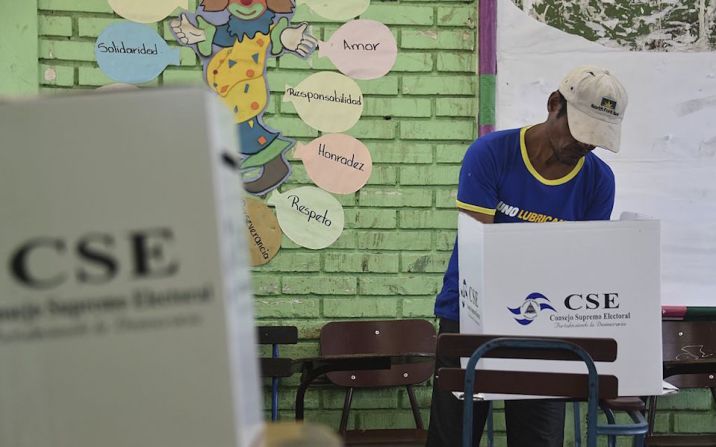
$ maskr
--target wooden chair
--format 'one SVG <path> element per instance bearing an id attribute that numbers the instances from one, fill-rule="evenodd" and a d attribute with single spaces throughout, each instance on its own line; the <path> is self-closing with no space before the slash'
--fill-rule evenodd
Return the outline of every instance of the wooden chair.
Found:
<path id="1" fill-rule="evenodd" d="M 413 386 L 429 379 L 433 374 L 434 361 L 430 360 L 417 363 L 395 364 L 389 369 L 379 370 L 343 371 L 327 373 L 327 378 L 335 385 L 347 388 L 339 430 L 347 445 L 395 446 L 402 445 L 424 446 L 427 438 L 427 432 L 424 428 Z M 407 353 L 435 353 L 436 334 L 433 325 L 426 320 L 388 320 L 386 321 L 349 321 L 328 323 L 322 329 L 320 335 L 320 352 L 322 356 L 357 354 L 401 355 Z M 358 388 L 377 388 L 405 386 L 412 410 L 416 429 L 347 430 L 348 420 L 354 390 Z"/>
<path id="2" fill-rule="evenodd" d="M 646 432 L 646 422 L 641 419 L 632 424 L 602 426 L 597 424 L 597 408 L 599 399 L 617 398 L 618 382 L 615 376 L 597 375 L 593 361 L 612 362 L 616 360 L 617 346 L 613 339 L 573 338 L 569 339 L 526 337 L 504 337 L 485 335 L 443 334 L 438 338 L 437 355 L 456 357 L 471 357 L 466 368 L 440 368 L 437 377 L 437 387 L 449 391 L 463 391 L 468 395 L 475 393 L 519 394 L 530 395 L 545 395 L 584 400 L 588 402 L 587 446 L 596 447 L 596 436 L 601 434 L 638 435 Z M 476 362 L 482 357 L 545 360 L 584 361 L 590 374 L 577 374 L 481 370 L 475 371 Z M 472 404 L 468 398 L 465 402 L 463 414 L 463 446 L 472 446 Z M 576 434 L 581 432 L 577 426 Z"/>
<path id="3" fill-rule="evenodd" d="M 643 414 L 646 409 L 646 404 L 640 397 L 619 397 L 614 399 L 601 399 L 598 404 L 604 413 L 608 423 L 612 425 L 617 425 L 616 422 L 615 412 L 623 412 L 630 416 L 636 425 L 631 427 L 630 433 L 622 433 L 622 435 L 634 436 L 634 447 L 643 447 L 645 434 L 648 429 L 645 425 Z M 580 408 L 579 401 L 573 401 L 573 415 L 575 438 L 575 443 L 574 447 L 580 447 L 582 442 L 580 426 L 581 422 Z M 487 447 L 494 447 L 494 434 L 493 411 L 492 402 L 490 402 L 486 424 L 485 434 L 487 438 Z M 607 442 L 607 447 L 616 447 L 616 435 L 609 435 Z"/>
<path id="4" fill-rule="evenodd" d="M 609 425 L 617 425 L 616 422 L 615 412 L 624 412 L 628 414 L 637 425 L 637 432 L 628 434 L 635 436 L 633 445 L 636 447 L 643 447 L 646 434 L 648 431 L 648 421 L 644 420 L 644 415 L 646 408 L 646 404 L 641 397 L 620 397 L 613 399 L 600 399 L 599 406 L 603 411 Z M 616 435 L 610 435 L 607 440 L 608 447 L 616 447 Z M 579 418 L 579 405 L 575 402 L 574 409 L 575 425 Z M 577 442 L 575 447 L 579 447 L 579 442 Z"/>
<path id="5" fill-rule="evenodd" d="M 716 400 L 716 321 L 662 321 L 664 372 L 664 380 L 676 386 L 680 389 L 709 389 Z M 657 397 L 650 397 L 648 407 L 650 424 L 651 428 L 647 436 L 646 445 L 650 447 L 693 447 L 716 446 L 716 434 L 652 434 L 657 408 Z"/>
<path id="6" fill-rule="evenodd" d="M 280 358 L 279 345 L 284 344 L 296 344 L 298 340 L 298 334 L 296 326 L 257 326 L 258 344 L 272 345 L 272 358 L 260 358 L 260 366 L 262 377 L 271 377 L 272 381 L 272 404 L 271 409 L 272 421 L 278 421 L 279 392 L 278 394 L 280 378 L 289 377 L 294 373 L 293 366 L 293 361 L 289 358 Z"/>

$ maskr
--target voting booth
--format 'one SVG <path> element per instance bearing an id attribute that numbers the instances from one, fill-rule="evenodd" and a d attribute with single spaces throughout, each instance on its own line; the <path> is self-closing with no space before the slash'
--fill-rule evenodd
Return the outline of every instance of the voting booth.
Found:
<path id="1" fill-rule="evenodd" d="M 612 363 L 595 363 L 599 373 L 618 377 L 620 397 L 662 394 L 662 364 L 660 286 L 660 224 L 654 220 L 630 220 L 587 222 L 564 222 L 533 225 L 523 223 L 486 225 L 460 212 L 458 229 L 460 288 L 460 333 L 493 335 L 612 338 L 617 342 L 617 360 Z M 554 372 L 586 372 L 586 367 L 580 362 L 484 359 L 477 366 L 491 369 Z M 518 396 L 485 395 L 486 399 L 522 398 Z"/>
<path id="2" fill-rule="evenodd" d="M 262 428 L 261 402 L 241 186 L 237 174 L 221 164 L 221 152 L 237 148 L 235 129 L 225 107 L 211 94 L 186 88 L 76 95 L 0 104 L 0 221 L 0 445 L 16 447 L 252 446 Z"/>

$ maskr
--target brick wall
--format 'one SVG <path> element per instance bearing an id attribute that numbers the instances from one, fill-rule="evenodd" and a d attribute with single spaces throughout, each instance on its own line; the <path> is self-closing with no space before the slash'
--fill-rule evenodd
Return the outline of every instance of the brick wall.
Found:
<path id="1" fill-rule="evenodd" d="M 394 32 L 400 48 L 398 60 L 392 72 L 383 79 L 359 82 L 366 97 L 366 109 L 360 122 L 349 133 L 360 139 L 370 148 L 374 163 L 373 174 L 368 184 L 356 194 L 338 197 L 346 211 L 346 231 L 334 245 L 320 252 L 300 249 L 285 238 L 281 252 L 271 263 L 255 272 L 256 313 L 263 324 L 292 324 L 298 326 L 301 344 L 285 349 L 286 355 L 314 355 L 317 351 L 316 341 L 321 325 L 330 320 L 355 318 L 386 319 L 408 317 L 431 318 L 433 304 L 452 245 L 456 223 L 455 204 L 455 184 L 461 159 L 467 144 L 475 137 L 477 79 L 475 75 L 476 5 L 474 1 L 374 1 L 364 17 L 384 22 Z M 356 393 L 349 427 L 411 427 L 412 421 L 407 395 L 401 389 Z M 337 428 L 344 393 L 328 390 L 317 390 L 308 392 L 306 419 L 322 421 Z M 288 56 L 279 61 L 279 69 L 269 77 L 270 84 L 280 91 L 286 83 L 294 85 L 317 69 L 331 69 L 330 63 L 313 57 L 313 65 Z M 297 119 L 290 104 L 281 103 L 280 115 L 268 120 L 278 128 L 291 130 L 294 137 L 314 137 L 318 135 Z M 320 37 L 327 38 L 339 24 L 322 23 L 318 17 L 296 15 L 296 20 L 307 20 L 318 25 Z M 287 381 L 282 401 L 282 416 L 291 417 L 294 380 Z M 287 187 L 311 183 L 300 164 L 294 164 L 295 173 Z M 427 411 L 431 388 L 422 386 L 417 392 L 420 403 Z"/>
<path id="2" fill-rule="evenodd" d="M 365 17 L 386 23 L 396 35 L 400 50 L 396 66 L 388 76 L 377 80 L 359 82 L 367 100 L 362 120 L 349 133 L 364 141 L 371 151 L 375 167 L 369 183 L 359 193 L 338 197 L 346 211 L 346 231 L 334 245 L 320 252 L 301 249 L 284 237 L 281 253 L 269 264 L 255 271 L 253 278 L 259 324 L 291 324 L 299 327 L 300 344 L 283 349 L 283 355 L 296 357 L 316 355 L 319 329 L 327 321 L 352 318 L 432 318 L 432 307 L 454 239 L 456 222 L 455 189 L 460 162 L 467 144 L 475 137 L 478 86 L 475 74 L 476 0 L 373 0 Z M 93 47 L 97 35 L 116 18 L 104 0 L 39 0 L 39 84 L 42 93 L 52 93 L 62 89 L 90 89 L 110 82 L 95 65 Z M 315 56 L 307 62 L 288 55 L 278 61 L 270 60 L 269 81 L 273 92 L 267 122 L 305 143 L 319 134 L 299 119 L 290 103 L 282 103 L 280 95 L 286 84 L 294 85 L 316 71 L 332 68 L 330 61 Z M 406 394 L 401 389 L 357 393 L 349 426 L 365 428 L 411 426 L 412 419 Z M 657 428 L 661 430 L 688 432 L 716 430 L 716 413 L 706 393 L 690 392 L 664 400 Z M 308 391 L 306 418 L 337 427 L 343 400 L 342 393 L 325 389 Z M 182 48 L 182 66 L 168 68 L 152 85 L 202 82 L 200 69 L 192 51 Z M 315 36 L 326 39 L 339 25 L 299 10 L 294 19 L 312 22 Z M 283 382 L 281 394 L 281 417 L 291 418 L 297 377 Z M 284 189 L 311 183 L 300 163 L 294 163 L 294 175 Z M 427 422 L 430 387 L 420 387 L 416 392 Z M 169 42 L 173 41 L 165 24 L 156 27 Z M 495 418 L 498 429 L 504 428 L 500 417 Z M 190 0 L 190 11 L 196 7 L 196 0 Z M 498 433 L 502 446 L 505 438 Z"/>

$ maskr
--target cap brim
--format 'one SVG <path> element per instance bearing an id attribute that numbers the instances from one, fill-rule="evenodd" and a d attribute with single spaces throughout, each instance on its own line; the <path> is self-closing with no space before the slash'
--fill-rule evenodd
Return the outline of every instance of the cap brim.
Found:
<path id="1" fill-rule="evenodd" d="M 567 114 L 570 131 L 573 137 L 580 142 L 607 149 L 615 153 L 619 152 L 620 143 L 621 123 L 611 123 L 594 118 L 582 112 L 575 107 L 570 107 L 568 102 L 567 109 Z"/>

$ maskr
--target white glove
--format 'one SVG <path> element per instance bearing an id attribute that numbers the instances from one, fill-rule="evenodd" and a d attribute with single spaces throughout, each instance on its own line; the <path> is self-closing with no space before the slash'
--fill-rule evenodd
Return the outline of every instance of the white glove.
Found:
<path id="1" fill-rule="evenodd" d="M 206 33 L 201 29 L 196 27 L 190 23 L 185 14 L 181 14 L 180 20 L 174 20 L 170 22 L 170 27 L 178 42 L 183 45 L 190 45 L 205 41 L 206 39 Z"/>
<path id="2" fill-rule="evenodd" d="M 280 36 L 280 40 L 285 49 L 288 51 L 294 52 L 303 57 L 310 55 L 316 49 L 318 42 L 316 38 L 306 32 L 308 25 L 306 22 L 296 27 L 290 27 L 285 29 Z"/>

